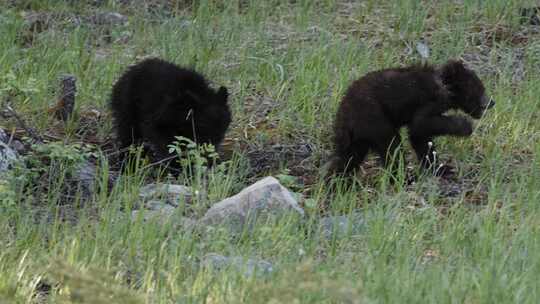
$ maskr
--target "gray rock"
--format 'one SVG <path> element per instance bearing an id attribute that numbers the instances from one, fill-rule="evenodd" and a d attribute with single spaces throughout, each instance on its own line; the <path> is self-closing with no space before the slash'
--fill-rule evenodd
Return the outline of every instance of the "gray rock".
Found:
<path id="1" fill-rule="evenodd" d="M 189 20 L 181 20 L 180 23 L 180 27 L 181 29 L 185 29 L 191 26 L 192 24 L 193 23 Z"/>
<path id="2" fill-rule="evenodd" d="M 303 217 L 304 211 L 300 207 L 290 191 L 281 185 L 278 180 L 273 177 L 267 177 L 244 189 L 239 193 L 220 202 L 212 206 L 200 220 L 200 223 L 204 225 L 212 225 L 229 224 L 233 230 L 237 231 L 242 230 L 245 224 L 250 224 L 255 220 L 270 216 L 281 216 L 286 214 L 295 213 Z"/>
<path id="3" fill-rule="evenodd" d="M 197 221 L 185 217 L 177 216 L 173 216 L 179 205 L 192 202 L 193 196 L 191 188 L 182 185 L 168 184 L 156 184 L 152 183 L 141 187 L 139 194 L 142 204 L 138 206 L 139 210 L 132 211 L 132 219 L 136 220 L 142 211 L 144 221 L 149 221 L 151 220 L 163 224 L 171 222 L 176 227 L 186 230 L 191 230 L 196 228 Z"/>
<path id="4" fill-rule="evenodd" d="M 221 271 L 229 268 L 233 268 L 237 270 L 242 272 L 244 276 L 249 277 L 256 275 L 266 275 L 271 273 L 274 269 L 273 264 L 265 260 L 252 258 L 234 257 L 228 257 L 214 253 L 210 253 L 205 255 L 201 263 L 204 268 L 209 268 L 213 270 Z"/>
<path id="5" fill-rule="evenodd" d="M 7 141 L 10 139 L 4 131 L 0 129 L 0 173 L 4 172 L 11 168 L 11 166 L 17 158 L 18 156 L 15 150 L 8 146 Z"/>
<path id="6" fill-rule="evenodd" d="M 88 199 L 92 197 L 96 190 L 96 182 L 99 178 L 98 177 L 98 171 L 97 164 L 93 161 L 87 160 L 82 163 L 78 165 L 70 181 L 74 186 L 79 188 L 84 198 Z M 109 189 L 113 187 L 116 179 L 118 178 L 117 174 L 113 172 L 109 172 L 108 181 L 107 181 Z"/>
<path id="7" fill-rule="evenodd" d="M 429 48 L 425 43 L 421 42 L 417 42 L 416 45 L 416 49 L 417 51 L 423 59 L 428 59 L 430 54 L 430 52 Z"/>
<path id="8" fill-rule="evenodd" d="M 146 210 L 142 209 L 144 210 L 135 210 L 131 211 L 131 220 L 136 221 L 141 213 L 143 218 L 142 217 L 143 222 L 154 221 L 162 223 L 164 223 L 169 220 L 172 214 L 173 213 L 166 209 L 158 210 Z"/>
<path id="9" fill-rule="evenodd" d="M 159 211 L 169 211 L 172 213 L 175 209 L 176 211 L 176 207 L 172 205 L 160 200 L 151 200 L 144 203 L 144 207 L 146 210 Z"/>
<path id="10" fill-rule="evenodd" d="M 133 210 L 131 214 L 133 221 L 137 220 L 141 213 L 143 222 L 147 222 L 151 221 L 162 225 L 167 223 L 172 222 L 173 226 L 180 229 L 185 230 L 192 230 L 196 228 L 197 221 L 186 217 L 178 216 L 174 216 L 177 208 L 165 202 L 158 200 L 150 200 L 144 204 L 144 208 L 137 210 Z"/>
<path id="11" fill-rule="evenodd" d="M 176 209 L 170 205 L 162 204 L 161 208 L 154 206 L 155 209 L 148 209 L 136 210 L 132 211 L 132 220 L 136 220 L 141 213 L 143 217 L 143 221 L 155 220 L 164 223 L 170 219 Z"/>
<path id="12" fill-rule="evenodd" d="M 0 173 L 7 171 L 11 166 L 16 159 L 17 159 L 17 155 L 16 152 L 5 144 L 4 143 L 0 143 Z"/>
<path id="13" fill-rule="evenodd" d="M 13 140 L 10 145 L 17 153 L 21 154 L 25 152 L 26 150 L 26 148 L 22 142 L 18 140 Z"/>
<path id="14" fill-rule="evenodd" d="M 128 18 L 125 16 L 121 14 L 114 12 L 103 12 L 97 14 L 92 17 L 94 23 L 100 25 L 111 25 L 115 26 L 122 25 L 126 25 L 128 22 Z"/>
<path id="15" fill-rule="evenodd" d="M 9 137 L 2 128 L 1 130 L 0 128 L 0 142 L 7 143 L 8 143 L 9 139 Z"/>
<path id="16" fill-rule="evenodd" d="M 359 213 L 353 213 L 349 215 L 329 216 L 321 218 L 319 222 L 319 231 L 321 235 L 326 239 L 340 238 L 349 234 L 353 234 L 358 233 L 364 229 L 365 225 L 365 221 L 363 215 Z"/>
<path id="17" fill-rule="evenodd" d="M 20 154 L 26 150 L 24 145 L 21 141 L 14 139 L 13 139 L 7 134 L 6 134 L 4 130 L 0 129 L 0 142 L 6 145 L 10 144 L 9 145 L 9 147 L 17 153 L 15 154 Z"/>
<path id="18" fill-rule="evenodd" d="M 180 217 L 179 219 L 175 219 L 175 220 L 174 224 L 177 229 L 180 228 L 184 230 L 190 230 L 188 231 L 196 230 L 198 226 L 197 225 L 197 221 L 193 219 L 186 217 Z"/>
<path id="19" fill-rule="evenodd" d="M 152 183 L 144 186 L 140 189 L 139 196 L 143 201 L 146 201 L 154 199 L 164 199 L 167 204 L 177 207 L 182 203 L 191 203 L 193 199 L 192 189 L 186 186 L 171 184 L 156 184 Z"/>
<path id="20" fill-rule="evenodd" d="M 149 222 L 149 221 L 161 224 L 162 225 L 171 222 L 175 227 L 180 228 L 184 230 L 191 230 L 196 228 L 197 221 L 186 217 L 178 216 L 174 216 L 174 212 L 176 211 L 176 208 L 158 201 L 152 201 L 152 209 L 147 209 L 133 210 L 131 214 L 133 221 L 137 220 L 141 213 L 143 222 Z"/>
<path id="21" fill-rule="evenodd" d="M 93 195 L 95 189 L 94 185 L 96 178 L 96 165 L 88 161 L 87 161 L 78 166 L 74 178 L 77 183 L 79 183 L 80 188 L 84 196 L 89 197 Z"/>

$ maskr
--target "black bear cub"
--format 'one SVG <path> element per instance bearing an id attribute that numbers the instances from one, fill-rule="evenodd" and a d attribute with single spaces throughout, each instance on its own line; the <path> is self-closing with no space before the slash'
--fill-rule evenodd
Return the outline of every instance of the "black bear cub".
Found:
<path id="1" fill-rule="evenodd" d="M 194 71 L 180 67 L 160 59 L 147 59 L 129 68 L 113 86 L 111 102 L 111 106 L 115 129 L 120 148 L 124 149 L 133 144 L 139 145 L 144 144 L 152 152 L 154 160 L 162 160 L 170 157 L 167 146 L 175 140 L 175 136 L 181 136 L 191 139 L 197 143 L 210 143 L 217 147 L 223 139 L 226 131 L 231 121 L 231 113 L 227 103 L 228 93 L 226 87 L 221 87 L 216 91 L 210 88 L 203 76 Z"/>
<path id="2" fill-rule="evenodd" d="M 355 169 L 364 159 L 369 150 L 373 150 L 379 155 L 383 166 L 387 165 L 401 143 L 399 131 L 402 126 L 407 126 L 410 141 L 423 168 L 429 168 L 436 163 L 436 155 L 433 143 L 434 137 L 447 135 L 460 136 L 470 136 L 473 130 L 471 121 L 464 116 L 444 114 L 451 109 L 459 109 L 477 119 L 481 117 L 485 111 L 494 105 L 494 101 L 486 96 L 483 84 L 473 71 L 465 67 L 462 62 L 452 60 L 437 68 L 429 65 L 415 65 L 403 68 L 386 69 L 369 73 L 351 84 L 338 109 L 335 122 L 335 152 L 331 165 L 331 173 L 345 173 Z M 445 166 L 434 172 L 438 175 L 444 175 L 450 168 Z"/>

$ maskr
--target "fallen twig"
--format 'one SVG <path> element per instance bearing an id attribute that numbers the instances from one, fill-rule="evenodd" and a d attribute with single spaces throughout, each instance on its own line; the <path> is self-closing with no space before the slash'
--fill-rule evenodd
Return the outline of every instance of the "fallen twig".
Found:
<path id="1" fill-rule="evenodd" d="M 16 111 L 11 107 L 11 104 L 8 99 L 8 100 L 4 101 L 4 111 L 15 118 L 20 128 L 26 131 L 26 132 L 35 142 L 39 143 L 43 143 L 43 139 L 42 138 L 33 128 L 29 127 Z"/>
<path id="2" fill-rule="evenodd" d="M 76 78 L 72 75 L 63 75 L 61 78 L 61 94 L 57 105 L 55 108 L 55 115 L 64 122 L 68 120 L 72 114 L 75 105 L 76 83 Z"/>

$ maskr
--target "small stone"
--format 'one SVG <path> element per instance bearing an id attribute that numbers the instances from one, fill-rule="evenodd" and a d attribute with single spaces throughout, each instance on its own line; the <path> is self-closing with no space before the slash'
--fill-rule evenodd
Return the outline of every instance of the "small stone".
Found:
<path id="1" fill-rule="evenodd" d="M 13 140 L 10 145 L 17 153 L 21 154 L 25 152 L 26 150 L 25 146 L 24 145 L 21 141 L 17 140 Z"/>
<path id="2" fill-rule="evenodd" d="M 271 273 L 274 269 L 273 264 L 265 260 L 252 258 L 234 257 L 228 257 L 214 253 L 210 253 L 205 255 L 201 263 L 204 268 L 210 268 L 214 270 L 221 271 L 231 267 L 237 270 L 242 272 L 245 277 L 250 277 L 254 275 L 266 275 Z"/>
<path id="3" fill-rule="evenodd" d="M 297 201 L 289 190 L 284 187 L 273 177 L 267 177 L 244 189 L 239 193 L 231 197 L 225 199 L 212 206 L 206 213 L 200 221 L 201 224 L 208 225 L 230 224 L 233 230 L 240 231 L 246 223 L 251 224 L 253 220 L 270 215 L 273 216 L 281 216 L 286 214 L 295 213 L 300 216 L 304 215 L 303 209 L 298 205 Z"/>
<path id="4" fill-rule="evenodd" d="M 95 189 L 94 185 L 96 178 L 96 165 L 88 161 L 86 161 L 80 165 L 76 171 L 75 176 L 75 181 L 79 183 L 81 189 L 84 196 L 89 197 L 93 195 Z"/>
<path id="5" fill-rule="evenodd" d="M 129 19 L 125 16 L 121 14 L 114 12 L 105 12 L 97 14 L 92 18 L 95 24 L 102 25 L 123 25 L 127 24 L 128 20 Z"/>
<path id="6" fill-rule="evenodd" d="M 192 22 L 188 20 L 181 20 L 179 24 L 179 25 L 181 29 L 185 29 L 191 26 L 192 24 Z"/>
<path id="7" fill-rule="evenodd" d="M 11 168 L 11 166 L 15 161 L 18 157 L 17 152 L 7 145 L 7 141 L 10 139 L 4 131 L 0 129 L 0 173 L 4 172 Z"/>
<path id="8" fill-rule="evenodd" d="M 144 208 L 148 210 L 157 211 L 169 211 L 172 213 L 175 209 L 176 211 L 176 207 L 171 205 L 166 202 L 161 201 L 157 200 L 150 200 L 144 204 Z"/>
<path id="9" fill-rule="evenodd" d="M 196 228 L 197 221 L 186 217 L 178 216 L 174 216 L 175 212 L 177 208 L 168 204 L 165 202 L 157 200 L 152 200 L 145 203 L 144 209 L 138 210 L 133 210 L 131 214 L 133 221 L 137 220 L 138 216 L 142 213 L 143 218 L 143 222 L 154 221 L 162 224 L 168 223 L 172 221 L 172 225 L 177 229 L 179 228 L 183 230 L 192 230 Z"/>
<path id="10" fill-rule="evenodd" d="M 0 173 L 4 172 L 10 169 L 12 165 L 17 158 L 17 156 L 15 152 L 4 144 L 0 142 Z"/>
<path id="11" fill-rule="evenodd" d="M 9 139 L 9 137 L 2 128 L 1 130 L 0 128 L 0 142 L 7 143 L 8 143 Z"/>
<path id="12" fill-rule="evenodd" d="M 173 214 L 175 210 L 175 208 L 171 206 L 167 205 L 164 205 L 163 208 L 159 209 L 151 210 L 136 210 L 132 211 L 132 220 L 136 220 L 141 212 L 142 212 L 143 216 L 143 221 L 145 222 L 155 220 L 160 222 L 163 224 L 169 220 Z"/>
<path id="13" fill-rule="evenodd" d="M 417 51 L 423 59 L 428 59 L 429 57 L 430 52 L 429 48 L 425 43 L 419 42 L 416 45 L 416 49 Z"/>
<path id="14" fill-rule="evenodd" d="M 169 184 L 156 184 L 152 183 L 144 186 L 140 188 L 139 196 L 143 201 L 147 201 L 153 199 L 163 199 L 169 204 L 176 207 L 180 205 L 181 202 L 187 203 L 191 203 L 193 199 L 193 195 L 190 187 L 185 186 L 181 185 Z"/>
<path id="15" fill-rule="evenodd" d="M 365 226 L 365 221 L 363 216 L 359 213 L 354 213 L 350 215 L 330 216 L 321 218 L 319 225 L 319 230 L 322 236 L 326 239 L 330 239 L 342 237 L 350 233 L 352 234 L 360 232 Z"/>

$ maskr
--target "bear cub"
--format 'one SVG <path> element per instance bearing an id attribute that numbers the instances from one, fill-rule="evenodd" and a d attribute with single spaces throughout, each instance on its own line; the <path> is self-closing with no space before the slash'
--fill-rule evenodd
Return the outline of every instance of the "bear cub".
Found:
<path id="1" fill-rule="evenodd" d="M 433 139 L 438 136 L 448 135 L 465 137 L 471 135 L 473 128 L 470 120 L 464 116 L 444 114 L 451 109 L 461 110 L 476 119 L 481 118 L 484 112 L 494 105 L 494 101 L 486 96 L 483 84 L 474 71 L 469 69 L 460 61 L 452 60 L 437 68 L 430 65 L 415 65 L 403 68 L 391 68 L 369 73 L 352 83 L 340 104 L 336 115 L 335 126 L 335 151 L 331 164 L 331 173 L 347 173 L 358 167 L 370 150 L 374 150 L 380 157 L 383 166 L 387 166 L 401 143 L 399 130 L 403 126 L 407 127 L 410 141 L 423 169 L 433 168 L 437 175 L 446 175 L 451 168 L 444 166 L 437 168 L 431 166 L 436 164 L 436 155 Z"/>
<path id="2" fill-rule="evenodd" d="M 183 68 L 163 60 L 154 58 L 145 60 L 129 68 L 113 86 L 110 104 L 116 133 L 120 146 L 123 150 L 133 144 L 137 145 L 144 144 L 151 152 L 153 161 L 174 158 L 169 154 L 167 146 L 175 140 L 175 136 L 182 136 L 190 139 L 199 144 L 208 142 L 218 148 L 231 121 L 231 113 L 227 103 L 228 93 L 226 87 L 220 87 L 217 91 L 210 88 L 204 77 L 195 71 Z"/>

